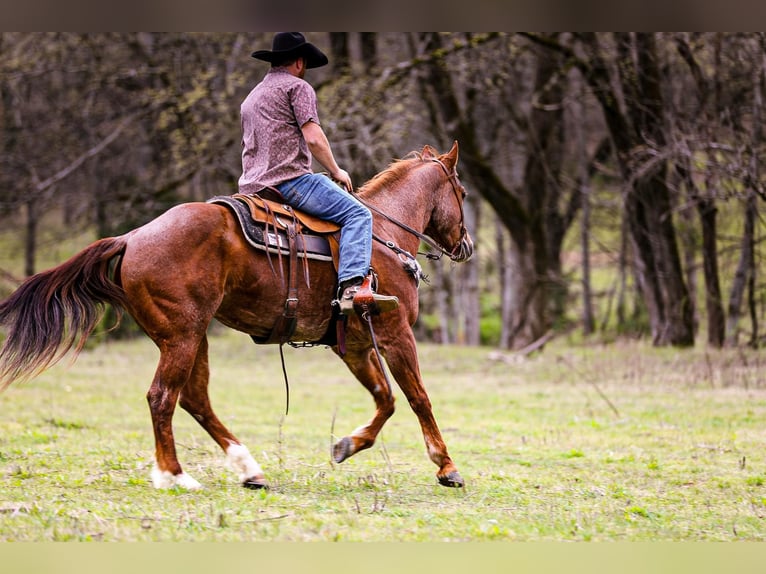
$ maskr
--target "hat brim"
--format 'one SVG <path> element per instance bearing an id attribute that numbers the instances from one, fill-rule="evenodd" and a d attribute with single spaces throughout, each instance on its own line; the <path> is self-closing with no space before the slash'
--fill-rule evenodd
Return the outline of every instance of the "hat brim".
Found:
<path id="1" fill-rule="evenodd" d="M 293 56 L 306 58 L 306 68 L 317 68 L 328 64 L 328 58 L 324 53 L 311 43 L 307 42 L 289 50 L 279 51 L 261 50 L 255 51 L 250 55 L 254 58 L 271 63 Z"/>

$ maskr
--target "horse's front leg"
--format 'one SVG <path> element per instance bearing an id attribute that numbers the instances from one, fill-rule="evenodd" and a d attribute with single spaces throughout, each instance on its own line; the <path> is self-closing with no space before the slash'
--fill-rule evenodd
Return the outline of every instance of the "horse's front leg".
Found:
<path id="1" fill-rule="evenodd" d="M 424 386 L 420 372 L 414 336 L 409 328 L 399 330 L 399 336 L 396 341 L 386 345 L 386 360 L 397 383 L 403 392 L 420 423 L 429 458 L 438 466 L 437 479 L 441 485 L 452 487 L 464 487 L 464 481 L 448 453 L 446 446 L 432 411 L 431 403 Z"/>
<path id="2" fill-rule="evenodd" d="M 333 447 L 332 452 L 333 460 L 337 463 L 341 463 L 352 455 L 360 451 L 371 447 L 384 424 L 394 414 L 394 398 L 388 387 L 376 357 L 371 348 L 358 350 L 349 350 L 343 359 L 350 370 L 374 398 L 376 409 L 374 416 L 368 423 L 355 429 L 351 434 L 340 439 Z"/>

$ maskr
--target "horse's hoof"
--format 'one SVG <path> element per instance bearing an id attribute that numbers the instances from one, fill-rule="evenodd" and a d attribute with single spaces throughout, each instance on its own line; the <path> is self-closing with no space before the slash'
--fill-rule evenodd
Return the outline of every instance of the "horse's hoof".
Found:
<path id="1" fill-rule="evenodd" d="M 335 463 L 341 463 L 348 458 L 354 453 L 354 445 L 353 440 L 349 437 L 344 437 L 333 446 L 332 452 L 332 456 Z"/>
<path id="2" fill-rule="evenodd" d="M 242 485 L 244 488 L 256 490 L 263 489 L 269 489 L 269 485 L 264 477 L 253 477 L 243 481 Z"/>
<path id="3" fill-rule="evenodd" d="M 460 488 L 464 487 L 464 480 L 457 471 L 453 471 L 445 476 L 439 476 L 437 477 L 440 484 L 447 487 Z"/>

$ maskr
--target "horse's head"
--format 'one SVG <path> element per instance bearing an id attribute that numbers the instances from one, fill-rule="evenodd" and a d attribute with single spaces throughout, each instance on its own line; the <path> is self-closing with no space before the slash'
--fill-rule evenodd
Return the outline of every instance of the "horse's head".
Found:
<path id="1" fill-rule="evenodd" d="M 473 254 L 473 241 L 465 226 L 464 209 L 463 205 L 466 195 L 466 191 L 459 179 L 456 168 L 458 159 L 458 144 L 456 140 L 450 151 L 440 155 L 431 146 L 425 145 L 422 154 L 423 159 L 432 161 L 440 167 L 442 181 L 436 192 L 434 207 L 424 233 L 440 245 L 453 261 L 460 262 L 467 261 Z"/>

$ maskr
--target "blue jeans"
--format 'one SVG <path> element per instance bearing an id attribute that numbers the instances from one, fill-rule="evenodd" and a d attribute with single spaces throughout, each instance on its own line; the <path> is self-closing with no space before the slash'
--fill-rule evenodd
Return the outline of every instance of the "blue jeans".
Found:
<path id="1" fill-rule="evenodd" d="M 369 210 L 353 196 L 341 188 L 325 175 L 312 173 L 303 175 L 276 186 L 289 205 L 315 216 L 341 225 L 339 246 L 338 283 L 354 278 L 367 276 L 369 272 L 372 246 L 372 216 Z"/>

